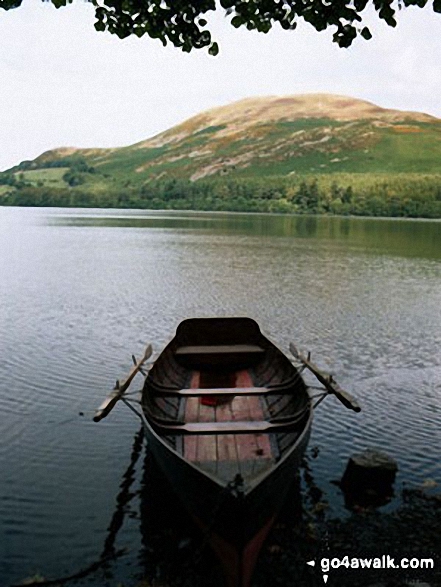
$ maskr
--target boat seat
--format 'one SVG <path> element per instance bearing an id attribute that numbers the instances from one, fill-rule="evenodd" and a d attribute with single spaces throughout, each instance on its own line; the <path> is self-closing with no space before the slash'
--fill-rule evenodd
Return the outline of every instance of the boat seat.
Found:
<path id="1" fill-rule="evenodd" d="M 158 391 L 159 394 L 170 396 L 200 397 L 207 396 L 239 396 L 241 395 L 245 396 L 258 395 L 281 394 L 279 389 L 274 390 L 266 387 L 233 387 L 231 388 L 184 388 L 179 390 L 165 389 Z"/>
<path id="2" fill-rule="evenodd" d="M 235 344 L 233 345 L 204 345 L 182 346 L 177 348 L 175 352 L 176 355 L 194 355 L 217 354 L 239 354 L 246 353 L 259 354 L 265 352 L 263 348 L 257 345 L 243 344 Z"/>
<path id="3" fill-rule="evenodd" d="M 276 432 L 289 431 L 297 427 L 303 419 L 305 415 L 305 411 L 301 411 L 288 418 L 283 418 L 273 421 L 269 421 L 265 420 L 261 421 L 249 420 L 244 421 L 208 422 L 181 422 L 171 423 L 155 418 L 150 419 L 151 424 L 162 434 L 192 435 L 233 434 L 243 434 Z"/>
<path id="4" fill-rule="evenodd" d="M 185 345 L 178 347 L 175 351 L 176 360 L 188 369 L 221 369 L 226 368 L 232 371 L 239 370 L 250 366 L 258 362 L 265 355 L 265 350 L 258 345 L 252 344 L 238 344 L 222 345 Z"/>

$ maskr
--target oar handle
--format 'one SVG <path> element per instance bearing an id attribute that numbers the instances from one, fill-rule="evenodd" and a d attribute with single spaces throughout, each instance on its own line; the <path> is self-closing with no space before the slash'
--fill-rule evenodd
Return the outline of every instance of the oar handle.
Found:
<path id="1" fill-rule="evenodd" d="M 125 381 L 120 385 L 119 390 L 122 395 L 126 390 L 127 390 L 136 374 L 140 371 L 142 366 L 152 354 L 153 350 L 151 344 L 148 344 L 145 351 L 144 356 L 136 363 L 135 363 Z"/>
<path id="2" fill-rule="evenodd" d="M 121 385 L 117 384 L 117 388 L 111 392 L 108 396 L 102 403 L 96 411 L 92 421 L 98 422 L 107 416 L 116 404 L 121 398 L 127 390 L 136 374 L 141 370 L 142 366 L 152 354 L 153 351 L 151 343 L 146 348 L 144 355 L 134 366 L 127 377 Z"/>
<path id="3" fill-rule="evenodd" d="M 336 396 L 343 405 L 349 409 L 351 409 L 356 412 L 360 412 L 361 408 L 357 402 L 349 393 L 345 391 L 333 380 L 332 376 L 322 371 L 313 363 L 311 361 L 309 356 L 306 358 L 301 355 L 293 343 L 289 343 L 289 347 L 291 352 L 296 359 L 305 365 L 315 376 L 322 385 L 326 388 L 328 392 Z"/>

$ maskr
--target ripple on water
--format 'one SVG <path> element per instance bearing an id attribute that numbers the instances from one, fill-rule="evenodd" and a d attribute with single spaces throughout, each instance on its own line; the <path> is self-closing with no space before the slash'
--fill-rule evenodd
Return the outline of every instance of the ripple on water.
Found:
<path id="1" fill-rule="evenodd" d="M 6 562 L 0 560 L 0 584 L 8 584 L 36 571 L 48 576 L 70 573 L 99 555 L 131 453 L 133 437 L 139 425 L 129 412 L 118 408 L 99 426 L 90 421 L 93 411 L 114 384 L 131 368 L 131 353 L 141 354 L 149 340 L 158 352 L 173 333 L 179 321 L 190 316 L 250 315 L 284 351 L 292 339 L 302 350 L 312 350 L 314 361 L 335 374 L 339 383 L 356 397 L 364 410 L 359 414 L 347 411 L 334 397 L 327 398 L 316 410 L 310 446 L 320 448 L 311 468 L 315 481 L 338 512 L 343 499 L 330 480 L 340 478 L 349 455 L 370 446 L 379 446 L 399 461 L 399 480 L 415 483 L 429 477 L 441 480 L 440 461 L 441 376 L 440 357 L 433 351 L 441 345 L 441 292 L 440 250 L 435 250 L 438 225 L 425 224 L 422 230 L 405 229 L 406 252 L 388 223 L 369 225 L 351 219 L 318 221 L 243 217 L 190 221 L 187 214 L 178 214 L 170 223 L 167 214 L 129 213 L 138 220 L 133 226 L 129 217 L 105 225 L 106 214 L 119 217 L 122 213 L 93 211 L 94 220 L 67 226 L 58 218 L 72 213 L 56 211 L 57 224 L 42 225 L 42 211 L 0 210 L 0 249 L 11 253 L 1 257 L 0 306 L 9 310 L 0 323 L 0 397 L 2 406 L 0 456 L 0 544 L 6 545 Z M 424 257 L 426 235 L 431 235 L 432 251 Z M 126 518 L 121 543 L 128 541 Z M 18 238 L 20 226 L 27 239 Z M 379 251 L 378 242 L 390 243 Z M 408 243 L 415 232 L 417 242 Z"/>

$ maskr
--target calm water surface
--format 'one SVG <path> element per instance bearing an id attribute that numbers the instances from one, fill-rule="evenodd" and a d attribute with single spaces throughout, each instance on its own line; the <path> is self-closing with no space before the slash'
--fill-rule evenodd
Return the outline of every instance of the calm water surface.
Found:
<path id="1" fill-rule="evenodd" d="M 338 375 L 339 382 L 357 397 L 364 410 L 357 416 L 329 397 L 317 410 L 309 451 L 319 448 L 318 458 L 311 460 L 313 476 L 336 515 L 344 515 L 343 498 L 332 481 L 340 477 L 350 454 L 371 445 L 385 449 L 398 460 L 397 494 L 404 483 L 415 485 L 432 480 L 441 483 L 441 222 L 226 214 L 171 213 L 140 211 L 0 208 L 0 585 L 7 585 L 38 573 L 50 578 L 71 574 L 100 558 L 139 425 L 122 405 L 100 425 L 90 421 L 95 407 L 130 366 L 130 354 L 140 354 L 149 340 L 158 351 L 172 335 L 179 320 L 194 316 L 246 315 L 257 319 L 265 333 L 284 350 L 292 339 L 302 350 L 311 350 L 313 360 Z M 112 546 L 128 549 L 128 555 L 111 566 L 109 585 L 135 585 L 140 543 L 139 500 L 132 498 Z M 143 483 L 141 458 L 136 469 L 130 491 L 136 493 Z M 91 575 L 86 584 L 103 585 L 104 578 Z"/>

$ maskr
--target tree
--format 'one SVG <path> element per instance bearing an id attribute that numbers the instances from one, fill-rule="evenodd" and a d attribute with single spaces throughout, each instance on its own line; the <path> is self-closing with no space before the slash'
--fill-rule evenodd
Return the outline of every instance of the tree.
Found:
<path id="1" fill-rule="evenodd" d="M 217 10 L 223 11 L 230 19 L 231 25 L 237 28 L 244 26 L 248 29 L 266 33 L 277 23 L 283 28 L 289 30 L 296 28 L 299 19 L 308 22 L 319 32 L 331 26 L 336 28 L 332 39 L 341 47 L 348 47 L 359 34 L 366 39 L 372 38 L 369 28 L 363 25 L 362 11 L 369 5 L 373 5 L 380 19 L 394 27 L 397 23 L 395 17 L 397 10 L 413 5 L 422 8 L 427 4 L 427 0 L 86 0 L 94 4 L 96 19 L 95 28 L 100 31 L 106 30 L 123 39 L 133 34 L 140 37 L 146 34 L 153 38 L 159 38 L 165 46 L 168 42 L 188 53 L 194 48 L 208 47 L 209 54 L 216 55 L 219 49 L 207 27 L 206 13 Z M 0 7 L 6 10 L 19 7 L 23 0 L 0 0 Z M 72 0 L 42 0 L 48 1 L 58 8 L 72 2 Z M 433 11 L 441 13 L 441 0 L 433 0 Z"/>

